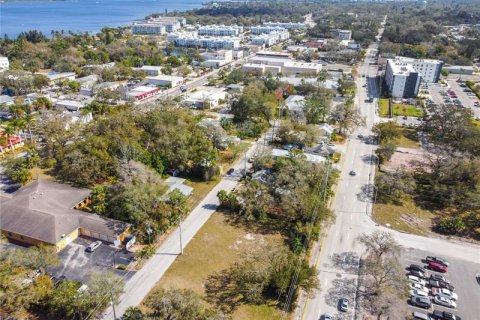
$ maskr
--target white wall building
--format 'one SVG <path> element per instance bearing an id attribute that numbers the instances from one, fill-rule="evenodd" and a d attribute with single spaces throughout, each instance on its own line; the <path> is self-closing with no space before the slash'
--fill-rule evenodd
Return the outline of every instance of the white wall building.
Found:
<path id="1" fill-rule="evenodd" d="M 305 75 L 309 74 L 314 75 L 318 74 L 322 69 L 322 65 L 317 63 L 312 63 L 293 61 L 289 61 L 283 65 L 282 69 L 282 73 L 286 75 Z"/>
<path id="2" fill-rule="evenodd" d="M 443 61 L 430 59 L 417 59 L 397 56 L 395 59 L 400 61 L 403 63 L 411 65 L 421 76 L 421 81 L 427 83 L 434 83 L 438 82 L 441 72 L 443 65 Z"/>
<path id="3" fill-rule="evenodd" d="M 268 47 L 278 43 L 286 40 L 290 38 L 290 33 L 287 31 L 274 31 L 269 33 L 252 36 L 251 40 L 252 44 L 257 45 L 263 45 Z"/>
<path id="4" fill-rule="evenodd" d="M 182 47 L 191 47 L 209 49 L 234 49 L 240 47 L 241 39 L 236 37 L 201 37 L 194 33 L 178 33 L 167 36 L 167 40 L 173 43 L 177 46 Z"/>
<path id="5" fill-rule="evenodd" d="M 287 29 L 294 29 L 292 30 L 299 29 L 304 29 L 306 28 L 306 24 L 305 23 L 295 22 L 285 22 L 287 23 L 279 22 L 267 22 L 263 23 L 264 26 L 268 26 L 281 27 Z"/>
<path id="6" fill-rule="evenodd" d="M 183 101 L 186 105 L 191 107 L 205 109 L 214 108 L 218 106 L 221 101 L 226 99 L 226 92 L 215 92 L 204 90 L 200 90 L 195 92 L 190 93 Z"/>
<path id="7" fill-rule="evenodd" d="M 281 32 L 286 31 L 286 29 L 282 27 L 274 26 L 268 26 L 265 25 L 261 26 L 252 26 L 250 29 L 251 34 L 267 34 L 273 32 Z"/>
<path id="8" fill-rule="evenodd" d="M 172 87 L 170 88 L 176 87 L 180 85 L 184 82 L 184 78 L 179 76 L 159 75 L 156 76 L 148 77 L 147 76 L 146 80 L 148 83 L 156 86 L 167 87 Z"/>
<path id="9" fill-rule="evenodd" d="M 141 21 L 134 22 L 132 26 L 132 32 L 135 34 L 162 34 L 174 32 L 180 30 L 186 23 L 186 19 L 183 17 L 170 17 L 160 16 Z"/>
<path id="10" fill-rule="evenodd" d="M 0 57 L 0 72 L 8 71 L 9 69 L 9 61 L 8 57 Z"/>
<path id="11" fill-rule="evenodd" d="M 394 98 L 414 98 L 418 93 L 420 82 L 421 77 L 412 65 L 401 61 L 396 59 L 387 59 L 387 64 L 385 74 L 385 81 L 389 90 L 390 95 Z"/>
<path id="12" fill-rule="evenodd" d="M 160 66 L 149 66 L 145 65 L 140 68 L 133 68 L 133 69 L 138 71 L 142 71 L 149 76 L 157 76 L 162 74 L 161 69 L 162 71 L 162 67 Z"/>
<path id="13" fill-rule="evenodd" d="M 206 26 L 200 26 L 198 29 L 198 35 L 213 36 L 239 36 L 243 31 L 243 27 L 234 25 L 230 26 L 220 25 L 208 25 Z"/>

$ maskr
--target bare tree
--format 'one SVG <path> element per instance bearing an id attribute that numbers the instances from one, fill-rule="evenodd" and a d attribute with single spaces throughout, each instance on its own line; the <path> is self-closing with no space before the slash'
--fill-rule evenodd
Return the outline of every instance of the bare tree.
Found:
<path id="1" fill-rule="evenodd" d="M 401 249 L 394 239 L 391 233 L 380 231 L 376 231 L 371 234 L 364 234 L 360 235 L 358 239 L 366 248 L 367 253 L 373 254 L 376 260 L 380 260 L 384 256 L 392 256 L 397 257 L 400 253 Z"/>

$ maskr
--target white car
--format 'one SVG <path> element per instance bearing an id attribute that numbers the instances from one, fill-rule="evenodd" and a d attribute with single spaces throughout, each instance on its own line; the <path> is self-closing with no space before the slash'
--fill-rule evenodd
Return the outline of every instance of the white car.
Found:
<path id="1" fill-rule="evenodd" d="M 422 284 L 420 285 L 425 286 L 426 284 L 426 282 L 424 280 L 417 277 L 416 276 L 408 275 L 408 281 L 412 283 Z"/>
<path id="2" fill-rule="evenodd" d="M 433 302 L 439 305 L 440 305 L 451 308 L 456 308 L 456 302 L 449 299 L 450 298 L 442 297 L 437 295 L 437 296 L 434 297 Z"/>
<path id="3" fill-rule="evenodd" d="M 445 288 L 438 288 L 435 293 L 435 295 L 441 296 L 448 298 L 448 299 L 456 301 L 458 298 L 458 294 L 449 290 Z"/>
<path id="4" fill-rule="evenodd" d="M 416 283 L 409 283 L 409 286 L 411 290 L 413 290 L 422 291 L 427 293 L 429 292 L 428 288 L 427 288 L 424 286 L 420 284 Z"/>
<path id="5" fill-rule="evenodd" d="M 413 296 L 424 297 L 428 297 L 428 292 L 418 290 L 414 289 L 415 290 L 410 290 L 410 295 Z"/>

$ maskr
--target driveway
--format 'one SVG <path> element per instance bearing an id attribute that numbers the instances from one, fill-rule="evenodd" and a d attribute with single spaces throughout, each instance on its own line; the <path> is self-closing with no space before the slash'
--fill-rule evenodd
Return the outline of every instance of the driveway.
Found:
<path id="1" fill-rule="evenodd" d="M 78 281 L 83 283 L 89 280 L 92 274 L 110 271 L 114 271 L 113 266 L 115 255 L 115 262 L 116 266 L 121 265 L 128 265 L 129 261 L 134 255 L 133 253 L 119 252 L 110 244 L 104 243 L 93 252 L 89 253 L 85 251 L 86 247 L 92 242 L 97 240 L 84 237 L 79 237 L 63 249 L 59 254 L 62 264 L 58 267 L 48 270 L 52 275 L 58 277 L 63 275 L 68 279 Z M 114 270 L 118 275 L 123 276 L 126 272 L 119 270 Z"/>

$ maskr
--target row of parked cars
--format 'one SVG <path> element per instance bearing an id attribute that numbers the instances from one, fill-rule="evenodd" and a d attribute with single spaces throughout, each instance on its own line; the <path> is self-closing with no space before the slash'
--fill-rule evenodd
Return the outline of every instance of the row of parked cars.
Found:
<path id="1" fill-rule="evenodd" d="M 449 264 L 448 261 L 442 258 L 438 257 L 427 256 L 424 261 L 426 266 L 411 264 L 408 268 L 408 272 L 407 277 L 409 282 L 410 294 L 410 305 L 418 307 L 428 309 L 432 308 L 432 303 L 444 307 L 455 309 L 458 301 L 458 294 L 454 292 L 455 288 L 441 273 L 447 273 Z M 459 317 L 450 312 L 434 310 L 432 314 L 426 314 L 419 312 L 413 312 L 413 320 L 430 320 L 434 319 L 443 320 L 461 320 Z"/>

